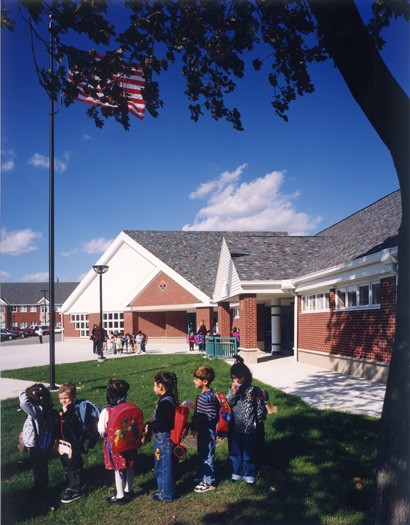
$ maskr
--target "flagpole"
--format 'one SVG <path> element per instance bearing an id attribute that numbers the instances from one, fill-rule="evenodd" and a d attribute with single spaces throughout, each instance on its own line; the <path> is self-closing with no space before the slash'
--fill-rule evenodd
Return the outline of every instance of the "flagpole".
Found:
<path id="1" fill-rule="evenodd" d="M 49 348 L 50 370 L 50 390 L 54 390 L 57 388 L 55 382 L 55 293 L 54 284 L 55 280 L 54 275 L 54 101 L 53 94 L 51 91 L 49 94 L 49 331 Z M 50 55 L 50 78 L 52 78 L 54 71 L 54 60 L 53 56 L 54 48 L 54 39 L 52 29 L 52 18 L 50 14 L 49 21 Z"/>

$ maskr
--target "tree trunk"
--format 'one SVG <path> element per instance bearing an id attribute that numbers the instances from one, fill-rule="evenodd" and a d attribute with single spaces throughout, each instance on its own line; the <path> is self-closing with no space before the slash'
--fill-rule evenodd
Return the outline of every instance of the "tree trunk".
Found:
<path id="1" fill-rule="evenodd" d="M 409 219 L 410 187 L 409 183 L 410 159 L 408 148 L 410 133 L 410 107 L 409 98 L 396 81 L 378 53 L 352 0 L 340 2 L 328 2 L 309 0 L 309 4 L 318 22 L 319 33 L 323 45 L 340 71 L 351 93 L 390 152 L 396 169 L 401 188 L 402 210 L 402 221 L 399 233 L 399 251 L 398 255 L 400 276 L 397 291 L 397 311 L 396 334 L 381 420 L 377 464 L 376 523 L 380 525 L 408 525 L 410 521 L 410 315 L 410 281 L 409 260 L 410 236 Z"/>

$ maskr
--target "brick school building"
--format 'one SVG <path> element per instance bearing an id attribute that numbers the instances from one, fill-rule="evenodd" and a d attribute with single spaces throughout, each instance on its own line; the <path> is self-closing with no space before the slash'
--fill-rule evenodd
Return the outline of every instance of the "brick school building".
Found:
<path id="1" fill-rule="evenodd" d="M 401 218 L 400 192 L 396 191 L 330 227 L 313 236 L 290 236 L 284 232 L 145 231 L 131 230 L 122 231 L 96 264 L 109 266 L 108 271 L 102 276 L 104 327 L 108 332 L 135 333 L 142 329 L 152 341 L 185 343 L 189 326 L 197 328 L 202 319 L 209 330 L 215 327 L 221 336 L 229 336 L 233 327 L 240 329 L 240 350 L 246 361 L 251 362 L 281 353 L 293 353 L 296 360 L 381 381 L 385 381 L 392 350 L 395 326 L 397 269 L 397 236 Z M 66 337 L 88 337 L 92 326 L 99 323 L 99 276 L 92 268 L 60 308 Z"/>

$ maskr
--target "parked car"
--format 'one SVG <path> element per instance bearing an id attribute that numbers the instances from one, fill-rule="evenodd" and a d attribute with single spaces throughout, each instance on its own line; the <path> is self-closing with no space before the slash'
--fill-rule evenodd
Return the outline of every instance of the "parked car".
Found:
<path id="1" fill-rule="evenodd" d="M 30 328 L 25 328 L 24 331 L 26 335 L 26 337 L 31 336 L 37 335 L 35 333 L 35 329 L 32 327 L 28 327 Z"/>
<path id="2" fill-rule="evenodd" d="M 9 331 L 14 333 L 20 338 L 24 338 L 33 335 L 35 335 L 35 333 L 34 329 L 30 328 L 23 328 L 19 329 L 18 328 L 14 328 L 9 330 Z"/>
<path id="3" fill-rule="evenodd" d="M 47 325 L 42 325 L 41 327 L 43 331 L 43 335 L 49 335 L 50 331 L 49 326 Z M 39 326 L 35 326 L 34 330 L 37 331 L 39 328 Z"/>
<path id="4" fill-rule="evenodd" d="M 1 329 L 1 341 L 8 340 L 10 340 L 18 338 L 19 336 L 17 333 L 9 330 L 3 329 Z"/>

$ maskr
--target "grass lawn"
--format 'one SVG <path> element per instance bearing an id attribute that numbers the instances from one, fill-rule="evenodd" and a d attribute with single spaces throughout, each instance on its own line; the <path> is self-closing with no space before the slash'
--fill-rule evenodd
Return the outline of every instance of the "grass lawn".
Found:
<path id="1" fill-rule="evenodd" d="M 26 415 L 19 410 L 18 399 L 7 400 L 1 404 L 2 484 L 1 525 L 34 524 L 106 525 L 132 523 L 155 525 L 180 524 L 297 524 L 356 525 L 373 523 L 374 468 L 378 419 L 326 410 L 322 411 L 311 408 L 298 398 L 266 386 L 271 399 L 279 407 L 278 414 L 267 416 L 266 425 L 267 443 L 263 473 L 253 487 L 241 482 L 231 483 L 226 439 L 217 445 L 217 490 L 202 494 L 193 493 L 196 470 L 196 449 L 189 445 L 187 455 L 180 461 L 177 476 L 177 501 L 170 503 L 152 501 L 152 493 L 156 488 L 153 466 L 153 442 L 141 447 L 134 485 L 135 496 L 131 502 L 121 507 L 106 505 L 106 497 L 114 493 L 114 474 L 104 469 L 101 442 L 84 457 L 84 494 L 81 499 L 68 505 L 59 504 L 59 496 L 65 487 L 65 475 L 58 458 L 51 460 L 49 466 L 51 501 L 46 506 L 29 494 L 33 479 L 28 463 L 28 455 L 17 451 L 17 441 Z M 194 368 L 206 363 L 212 365 L 216 372 L 215 389 L 226 393 L 230 385 L 229 366 L 221 360 L 205 361 L 201 355 L 146 355 L 107 360 L 99 365 L 95 361 L 58 365 L 56 369 L 56 383 L 73 382 L 79 387 L 79 398 L 88 398 L 103 407 L 105 403 L 105 384 L 114 375 L 132 384 L 128 398 L 142 409 L 146 420 L 150 419 L 156 400 L 152 387 L 154 374 L 161 370 L 171 370 L 177 373 L 180 400 L 195 399 L 196 393 L 192 381 Z M 49 367 L 45 366 L 4 372 L 2 376 L 48 383 Z M 57 395 L 52 394 L 58 407 Z"/>

